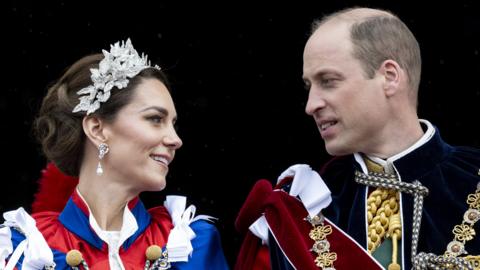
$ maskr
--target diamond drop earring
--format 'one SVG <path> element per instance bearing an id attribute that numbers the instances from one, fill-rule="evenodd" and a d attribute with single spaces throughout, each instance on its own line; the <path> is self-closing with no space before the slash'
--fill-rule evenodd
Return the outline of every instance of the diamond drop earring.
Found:
<path id="1" fill-rule="evenodd" d="M 101 163 L 101 161 L 105 155 L 109 152 L 109 146 L 105 143 L 101 143 L 98 148 L 99 153 L 98 156 L 99 160 L 96 171 L 96 174 L 100 176 L 103 175 L 103 169 Z"/>

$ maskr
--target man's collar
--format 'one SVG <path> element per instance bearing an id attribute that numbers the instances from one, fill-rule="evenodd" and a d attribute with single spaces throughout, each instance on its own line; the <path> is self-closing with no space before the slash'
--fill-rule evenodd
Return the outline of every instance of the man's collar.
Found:
<path id="1" fill-rule="evenodd" d="M 377 157 L 367 155 L 368 158 L 384 167 L 386 172 L 391 173 L 399 174 L 402 181 L 412 181 L 419 178 L 424 171 L 428 170 L 433 166 L 449 152 L 450 146 L 444 143 L 435 127 L 428 120 L 420 120 L 420 122 L 425 131 L 424 135 L 419 140 L 409 147 L 401 152 L 390 157 L 385 160 Z M 364 161 L 362 153 L 354 153 L 354 158 L 364 173 L 368 173 L 368 171 Z"/>

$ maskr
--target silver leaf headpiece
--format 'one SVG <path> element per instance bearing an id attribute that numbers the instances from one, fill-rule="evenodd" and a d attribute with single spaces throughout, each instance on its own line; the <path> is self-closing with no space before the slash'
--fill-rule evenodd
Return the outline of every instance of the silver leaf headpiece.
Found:
<path id="1" fill-rule="evenodd" d="M 129 82 L 129 78 L 132 78 L 145 69 L 151 67 L 146 55 L 140 56 L 136 50 L 132 46 L 130 39 L 125 42 L 118 42 L 111 46 L 110 52 L 103 50 L 104 58 L 99 64 L 98 70 L 94 68 L 90 69 L 92 84 L 78 91 L 80 103 L 74 108 L 72 112 L 86 111 L 88 115 L 100 108 L 100 104 L 107 101 L 110 96 L 110 92 L 113 87 L 120 89 L 125 88 Z M 154 68 L 160 69 L 156 64 Z"/>

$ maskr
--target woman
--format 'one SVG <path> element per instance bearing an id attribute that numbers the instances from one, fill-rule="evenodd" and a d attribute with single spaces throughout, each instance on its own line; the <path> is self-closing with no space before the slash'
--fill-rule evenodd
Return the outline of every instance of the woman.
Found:
<path id="1" fill-rule="evenodd" d="M 111 46 L 111 51 L 82 58 L 70 67 L 66 72 L 48 91 L 35 124 L 35 128 L 45 154 L 60 170 L 69 175 L 78 176 L 78 185 L 61 213 L 53 212 L 39 212 L 30 217 L 22 208 L 3 214 L 6 221 L 0 231 L 0 270 L 6 264 L 6 268 L 33 269 L 134 269 L 228 269 L 221 247 L 218 233 L 213 225 L 205 221 L 206 216 L 194 217 L 195 208 L 191 206 L 185 209 L 185 198 L 180 196 L 167 196 L 164 206 L 146 210 L 137 195 L 143 191 L 159 191 L 165 187 L 165 178 L 176 151 L 183 143 L 174 130 L 177 115 L 174 104 L 170 95 L 166 78 L 158 66 L 151 66 L 146 56 L 140 56 L 128 40 Z"/>

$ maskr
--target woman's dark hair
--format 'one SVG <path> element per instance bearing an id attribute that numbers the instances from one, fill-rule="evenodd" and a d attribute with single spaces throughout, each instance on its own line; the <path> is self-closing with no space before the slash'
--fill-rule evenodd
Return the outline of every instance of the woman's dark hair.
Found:
<path id="1" fill-rule="evenodd" d="M 98 68 L 100 61 L 104 58 L 103 54 L 96 54 L 84 57 L 79 60 L 69 67 L 62 77 L 51 86 L 43 100 L 39 113 L 34 122 L 34 132 L 39 142 L 41 143 L 43 151 L 47 159 L 55 163 L 58 168 L 67 175 L 78 176 L 84 152 L 85 135 L 83 131 L 82 122 L 87 112 L 72 112 L 73 108 L 79 103 L 79 96 L 76 92 L 92 84 L 90 68 Z M 101 103 L 100 108 L 88 116 L 95 116 L 107 122 L 114 121 L 118 111 L 131 102 L 135 88 L 145 79 L 151 78 L 160 80 L 169 90 L 170 87 L 165 74 L 161 71 L 155 68 L 148 68 L 143 70 L 137 75 L 129 80 L 127 87 L 120 89 L 114 87 L 111 91 L 111 96 L 105 103 Z"/>

